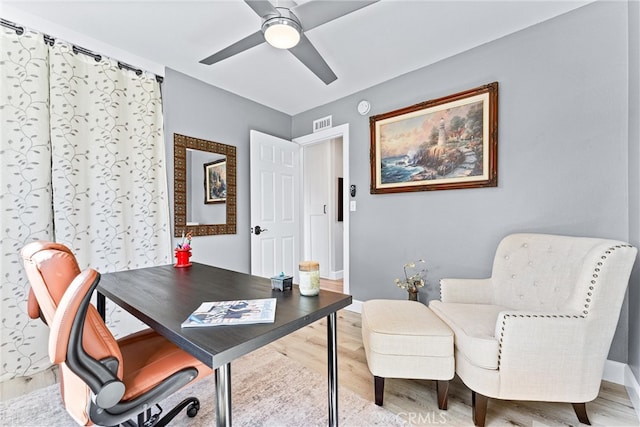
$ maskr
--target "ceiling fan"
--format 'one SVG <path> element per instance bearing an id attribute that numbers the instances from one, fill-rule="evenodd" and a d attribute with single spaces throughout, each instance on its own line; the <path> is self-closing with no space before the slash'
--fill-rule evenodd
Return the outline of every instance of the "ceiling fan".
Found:
<path id="1" fill-rule="evenodd" d="M 201 64 L 211 65 L 265 42 L 277 48 L 287 49 L 311 71 L 327 85 L 336 80 L 337 77 L 304 33 L 310 30 L 340 17 L 377 2 L 378 0 L 334 1 L 309 1 L 298 5 L 290 0 L 286 2 L 290 7 L 273 6 L 268 0 L 243 0 L 262 20 L 262 26 L 260 30 L 200 61 Z"/>

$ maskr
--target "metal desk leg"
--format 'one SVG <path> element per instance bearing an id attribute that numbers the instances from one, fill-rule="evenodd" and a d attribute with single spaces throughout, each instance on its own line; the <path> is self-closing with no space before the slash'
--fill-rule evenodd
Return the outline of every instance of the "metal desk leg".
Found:
<path id="1" fill-rule="evenodd" d="M 328 364 L 328 389 L 329 426 L 334 427 L 338 427 L 338 384 L 337 345 L 337 316 L 336 311 L 327 316 Z"/>
<path id="2" fill-rule="evenodd" d="M 232 423 L 231 398 L 231 367 L 230 362 L 221 366 L 214 371 L 216 394 L 216 425 L 219 427 L 231 427 Z"/>

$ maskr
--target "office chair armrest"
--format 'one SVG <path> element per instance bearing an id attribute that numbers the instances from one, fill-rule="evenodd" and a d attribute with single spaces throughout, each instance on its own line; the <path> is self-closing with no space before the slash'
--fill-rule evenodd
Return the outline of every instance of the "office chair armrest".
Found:
<path id="1" fill-rule="evenodd" d="M 113 360 L 109 360 L 108 364 L 104 364 L 87 354 L 82 345 L 84 325 L 91 297 L 100 280 L 100 274 L 92 269 L 87 269 L 78 275 L 69 286 L 57 307 L 51 327 L 49 339 L 49 354 L 52 362 L 58 364 L 63 362 L 90 387 L 95 396 L 94 401 L 100 408 L 110 408 L 117 404 L 124 396 L 125 386 L 111 369 L 113 368 Z"/>

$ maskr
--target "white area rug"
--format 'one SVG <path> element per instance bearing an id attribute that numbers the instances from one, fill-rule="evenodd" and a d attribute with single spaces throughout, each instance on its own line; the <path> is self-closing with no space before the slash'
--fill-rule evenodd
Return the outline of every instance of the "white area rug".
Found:
<path id="1" fill-rule="evenodd" d="M 233 362 L 231 366 L 232 376 L 232 421 L 235 426 L 323 426 L 328 425 L 327 377 L 310 370 L 270 348 L 261 348 Z M 53 426 L 60 427 L 77 425 L 62 406 L 58 384 L 0 403 L 0 426 Z M 377 406 L 371 401 L 367 401 L 344 387 L 339 387 L 339 425 L 344 426 L 384 426 L 405 425 L 404 421 L 386 409 Z M 188 418 L 184 410 L 171 422 L 171 426 L 209 427 L 215 425 L 215 393 L 213 374 L 168 398 L 160 404 L 166 412 L 188 395 L 200 398 L 201 408 L 196 418 Z"/>

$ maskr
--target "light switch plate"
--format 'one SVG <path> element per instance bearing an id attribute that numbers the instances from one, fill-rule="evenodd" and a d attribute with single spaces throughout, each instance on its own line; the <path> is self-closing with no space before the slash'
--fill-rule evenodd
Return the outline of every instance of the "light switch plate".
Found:
<path id="1" fill-rule="evenodd" d="M 356 201 L 350 201 L 350 211 L 356 211 Z"/>

